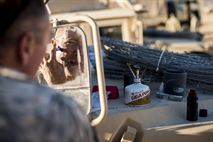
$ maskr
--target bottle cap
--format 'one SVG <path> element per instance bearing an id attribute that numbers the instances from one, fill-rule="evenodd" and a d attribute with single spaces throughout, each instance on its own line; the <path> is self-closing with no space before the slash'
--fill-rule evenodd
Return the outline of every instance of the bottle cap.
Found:
<path id="1" fill-rule="evenodd" d="M 189 93 L 196 94 L 196 93 L 195 89 L 190 89 Z"/>
<path id="2" fill-rule="evenodd" d="M 207 109 L 200 109 L 199 112 L 199 116 L 202 117 L 207 117 L 208 116 L 208 112 Z"/>
<path id="3" fill-rule="evenodd" d="M 193 97 L 197 97 L 197 94 L 195 90 L 194 89 L 190 89 L 189 94 L 188 92 L 188 96 Z"/>

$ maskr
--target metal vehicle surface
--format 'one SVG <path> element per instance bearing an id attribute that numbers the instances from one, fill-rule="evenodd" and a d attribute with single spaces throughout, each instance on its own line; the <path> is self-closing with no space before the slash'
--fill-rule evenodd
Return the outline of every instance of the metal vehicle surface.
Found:
<path id="1" fill-rule="evenodd" d="M 117 38 L 119 37 L 125 41 L 142 44 L 143 42 L 142 34 L 137 33 L 142 27 L 141 23 L 135 24 L 137 20 L 135 13 L 131 10 L 123 9 L 106 9 L 102 10 L 76 12 L 75 13 L 71 12 L 60 13 L 56 14 L 52 13 L 51 20 L 66 20 L 75 25 L 79 26 L 84 32 L 89 45 L 93 44 L 95 48 L 96 62 L 99 69 L 97 79 L 98 77 L 98 83 L 101 87 L 101 97 L 100 99 L 102 104 L 101 107 L 102 111 L 98 119 L 92 121 L 92 125 L 95 126 L 98 136 L 105 141 L 118 142 L 128 134 L 128 126 L 133 128 L 135 131 L 129 141 L 134 142 L 174 142 L 180 141 L 197 142 L 213 142 L 213 107 L 212 105 L 213 101 L 212 96 L 202 94 L 201 92 L 199 103 L 201 107 L 208 108 L 209 114 L 209 118 L 200 118 L 198 122 L 192 123 L 185 120 L 185 100 L 182 102 L 173 102 L 166 100 L 158 100 L 154 94 L 159 86 L 158 83 L 149 84 L 152 90 L 151 103 L 145 106 L 133 107 L 124 105 L 123 80 L 105 78 L 104 79 L 102 64 L 99 35 L 99 31 L 100 29 L 100 34 L 108 34 Z M 118 100 L 108 100 L 108 108 L 104 102 L 106 102 L 105 89 L 105 79 L 106 79 L 106 85 L 114 85 L 118 87 L 120 96 Z M 90 27 L 89 29 L 87 21 L 91 25 L 92 21 L 81 15 L 83 14 L 90 15 L 97 23 L 99 30 L 95 25 L 91 26 L 94 29 L 92 33 Z M 120 36 L 114 34 L 115 30 L 121 32 Z M 105 122 L 101 120 L 106 116 Z M 135 121 L 129 121 L 129 118 Z M 127 119 L 124 123 L 121 122 Z M 95 79 L 93 75 L 92 79 Z M 88 90 L 91 94 L 91 90 Z M 121 125 L 119 129 L 117 128 Z M 107 110 L 108 112 L 106 117 Z"/>
<path id="2" fill-rule="evenodd" d="M 109 6 L 112 7 L 119 7 L 123 8 L 130 9 L 134 10 L 137 14 L 138 18 L 144 23 L 144 27 L 156 27 L 160 25 L 165 23 L 167 19 L 167 13 L 166 0 L 153 0 L 149 1 L 145 0 L 109 0 Z"/>
<path id="3" fill-rule="evenodd" d="M 100 30 L 101 36 L 105 36 L 108 35 L 113 37 L 122 39 L 122 40 L 134 43 L 143 44 L 143 26 L 141 22 L 137 19 L 137 16 L 135 12 L 128 9 L 115 8 L 111 9 L 105 9 L 87 10 L 89 11 L 84 10 L 72 12 L 69 12 L 69 10 L 65 11 L 67 12 L 58 13 L 57 11 L 55 14 L 53 9 L 52 12 L 50 8 L 51 15 L 51 19 L 55 21 L 60 20 L 65 20 L 70 21 L 71 18 L 76 15 L 82 14 L 87 15 L 91 17 L 96 21 L 98 25 Z M 88 44 L 91 45 L 92 38 L 91 37 L 91 29 L 84 23 L 78 23 L 85 32 L 87 36 L 88 40 Z M 51 7 L 52 6 L 48 7 L 51 8 Z"/>
<path id="4" fill-rule="evenodd" d="M 196 36 L 200 38 L 202 36 L 194 32 L 186 31 L 171 32 L 167 31 L 166 26 L 167 21 L 169 21 L 168 19 L 169 15 L 168 13 L 172 11 L 167 8 L 167 3 L 169 3 L 165 0 L 155 0 L 151 1 L 139 0 L 133 0 L 135 1 L 129 0 L 109 0 L 108 3 L 108 7 L 112 8 L 111 7 L 115 8 L 119 7 L 123 9 L 128 9 L 135 13 L 135 14 L 139 20 L 143 23 L 143 27 L 141 35 L 143 36 L 143 39 L 144 43 L 149 45 L 154 43 L 154 47 L 162 48 L 158 46 L 160 42 L 161 43 L 167 46 L 166 50 L 181 53 L 196 51 L 198 51 L 203 52 L 205 49 L 203 43 L 195 38 Z M 184 16 L 185 11 L 182 11 L 182 13 L 178 12 L 177 11 L 178 15 Z M 178 1 L 174 1 L 174 3 L 178 3 Z M 175 10 L 177 9 L 172 10 L 175 11 Z M 184 17 L 187 18 L 187 16 Z"/>

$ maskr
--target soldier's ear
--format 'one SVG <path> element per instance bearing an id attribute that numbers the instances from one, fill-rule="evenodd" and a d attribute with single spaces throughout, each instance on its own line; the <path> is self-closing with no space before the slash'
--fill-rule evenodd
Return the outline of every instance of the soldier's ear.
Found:
<path id="1" fill-rule="evenodd" d="M 27 32 L 23 34 L 19 37 L 17 48 L 17 54 L 19 63 L 23 66 L 27 65 L 30 61 L 30 59 L 35 49 L 35 41 L 34 34 L 31 32 Z"/>

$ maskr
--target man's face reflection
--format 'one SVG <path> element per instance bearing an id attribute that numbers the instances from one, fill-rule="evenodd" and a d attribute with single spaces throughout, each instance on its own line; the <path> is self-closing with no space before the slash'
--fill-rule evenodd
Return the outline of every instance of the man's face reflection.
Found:
<path id="1" fill-rule="evenodd" d="M 77 66 L 79 61 L 78 60 L 78 51 L 80 48 L 80 37 L 75 32 L 71 30 L 67 30 L 64 34 L 64 35 L 60 42 L 61 48 L 59 45 L 59 49 L 62 53 L 61 54 L 61 59 L 64 65 L 67 66 Z"/>
<path id="2" fill-rule="evenodd" d="M 73 80 L 76 76 L 80 74 L 79 67 L 82 57 L 79 56 L 82 56 L 81 51 L 82 53 L 81 41 L 81 37 L 74 31 L 70 29 L 67 29 L 64 33 L 62 37 L 59 41 L 60 46 L 59 47 L 60 52 L 61 50 L 60 59 L 61 61 L 64 66 L 64 68 L 65 74 L 68 80 Z"/>
<path id="3" fill-rule="evenodd" d="M 70 81 L 74 80 L 77 76 L 81 75 L 84 71 L 83 54 L 81 41 L 81 37 L 78 33 L 71 29 L 67 29 L 61 31 L 59 36 L 52 40 L 50 47 L 44 59 L 43 64 L 41 64 L 40 70 L 48 84 L 56 84 L 65 83 L 66 81 Z"/>

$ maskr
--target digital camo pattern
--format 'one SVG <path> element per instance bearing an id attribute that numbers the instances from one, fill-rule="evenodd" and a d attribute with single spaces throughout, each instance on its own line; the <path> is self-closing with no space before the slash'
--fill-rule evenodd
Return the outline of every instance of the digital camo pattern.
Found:
<path id="1" fill-rule="evenodd" d="M 46 87 L 40 85 L 31 81 L 22 80 L 18 80 L 5 77 L 0 77 L 0 141 L 9 142 L 91 142 L 95 141 L 93 132 L 90 126 L 87 118 L 81 110 L 78 104 L 75 103 L 72 99 L 57 93 L 53 90 Z"/>

